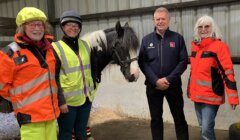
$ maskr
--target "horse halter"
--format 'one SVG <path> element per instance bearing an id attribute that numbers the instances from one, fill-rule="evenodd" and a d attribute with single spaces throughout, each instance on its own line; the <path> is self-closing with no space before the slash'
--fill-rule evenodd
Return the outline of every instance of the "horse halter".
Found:
<path id="1" fill-rule="evenodd" d="M 138 57 L 132 58 L 131 60 L 128 56 L 126 60 L 122 60 L 120 56 L 118 51 L 117 50 L 117 46 L 121 44 L 120 43 L 119 39 L 116 39 L 113 43 L 113 54 L 115 54 L 117 58 L 118 62 L 120 66 L 125 68 L 128 67 L 128 66 L 131 62 L 139 60 L 138 59 Z"/>

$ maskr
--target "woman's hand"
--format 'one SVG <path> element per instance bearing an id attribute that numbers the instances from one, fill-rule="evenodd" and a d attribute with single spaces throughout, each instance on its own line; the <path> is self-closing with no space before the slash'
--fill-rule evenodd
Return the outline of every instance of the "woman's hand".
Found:
<path id="1" fill-rule="evenodd" d="M 67 104 L 64 104 L 60 106 L 60 109 L 61 113 L 68 113 L 68 108 Z"/>

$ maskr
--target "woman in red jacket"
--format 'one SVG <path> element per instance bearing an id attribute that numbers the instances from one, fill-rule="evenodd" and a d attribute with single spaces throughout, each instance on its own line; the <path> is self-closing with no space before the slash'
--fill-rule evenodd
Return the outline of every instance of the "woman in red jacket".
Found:
<path id="1" fill-rule="evenodd" d="M 49 33 L 48 29 L 47 18 L 43 11 L 34 7 L 24 7 L 17 15 L 16 20 L 17 28 L 17 32 L 14 37 L 14 42 L 0 50 L 0 65 L 3 66 L 0 70 L 0 96 L 12 102 L 13 109 L 20 127 L 21 140 L 57 140 L 56 119 L 60 113 L 66 106 L 64 97 L 61 93 L 61 89 L 59 85 L 59 76 L 60 66 L 59 68 L 60 61 L 51 44 L 52 36 L 47 33 Z M 59 102 L 61 98 L 62 103 Z"/>
<path id="2" fill-rule="evenodd" d="M 193 101 L 195 105 L 195 109 L 201 131 L 201 136 L 203 140 L 215 140 L 214 127 L 215 123 L 215 119 L 219 106 L 224 103 L 225 93 L 226 93 L 228 97 L 228 101 L 233 111 L 239 103 L 237 91 L 236 82 L 234 78 L 234 72 L 230 54 L 228 46 L 221 40 L 222 36 L 219 29 L 215 23 L 212 17 L 208 16 L 201 16 L 197 21 L 194 30 L 195 34 L 194 35 L 195 37 L 192 43 L 192 53 L 190 59 L 191 66 L 191 70 L 188 89 L 188 94 L 189 98 Z"/>

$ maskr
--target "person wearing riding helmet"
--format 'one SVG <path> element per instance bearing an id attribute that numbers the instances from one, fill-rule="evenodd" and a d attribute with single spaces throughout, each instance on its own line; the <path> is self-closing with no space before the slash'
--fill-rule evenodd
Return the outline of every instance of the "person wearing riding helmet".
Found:
<path id="1" fill-rule="evenodd" d="M 25 7 L 19 11 L 16 18 L 17 30 L 12 43 L 5 47 L 0 52 L 0 65 L 5 67 L 0 68 L 0 96 L 12 103 L 13 109 L 20 127 L 21 140 L 57 140 L 57 133 L 56 120 L 60 113 L 59 105 L 64 107 L 65 101 L 60 88 L 59 83 L 60 61 L 51 44 L 53 37 L 49 33 L 50 26 L 46 23 L 47 18 L 45 14 L 40 10 L 34 7 Z"/>
<path id="2" fill-rule="evenodd" d="M 60 82 L 63 92 L 68 108 L 65 112 L 61 112 L 59 119 L 58 117 L 59 133 L 59 140 L 70 140 L 72 137 L 72 131 L 74 131 L 74 135 L 76 140 L 83 140 L 87 139 L 86 129 L 90 112 L 93 99 L 95 95 L 93 80 L 91 75 L 90 54 L 90 47 L 88 43 L 78 38 L 80 34 L 82 27 L 82 19 L 79 14 L 74 11 L 66 11 L 61 15 L 60 22 L 60 26 L 64 34 L 61 40 L 53 43 L 54 48 L 62 62 L 60 73 Z"/>

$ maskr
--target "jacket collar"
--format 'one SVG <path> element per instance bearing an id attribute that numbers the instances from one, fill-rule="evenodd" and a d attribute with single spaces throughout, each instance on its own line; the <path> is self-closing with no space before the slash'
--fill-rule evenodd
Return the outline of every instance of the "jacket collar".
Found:
<path id="1" fill-rule="evenodd" d="M 205 38 L 203 39 L 199 42 L 193 41 L 192 43 L 201 48 L 205 47 L 209 45 L 213 42 L 217 40 L 218 39 L 212 38 Z"/>
<path id="2" fill-rule="evenodd" d="M 165 38 L 169 33 L 170 32 L 169 27 L 168 27 L 164 34 L 163 38 Z M 159 36 L 162 36 L 161 35 L 157 33 L 156 26 L 154 29 L 154 33 Z M 161 38 L 162 38 L 163 37 L 161 37 Z"/>

